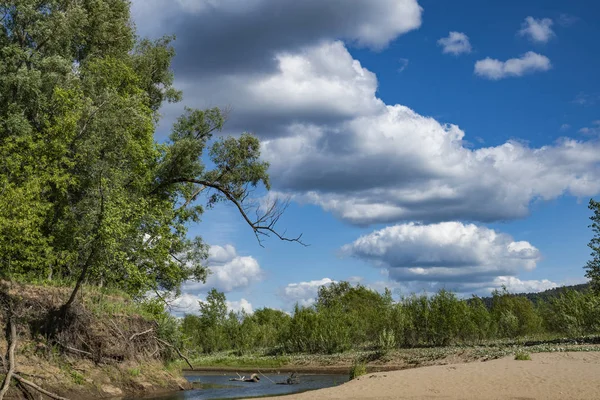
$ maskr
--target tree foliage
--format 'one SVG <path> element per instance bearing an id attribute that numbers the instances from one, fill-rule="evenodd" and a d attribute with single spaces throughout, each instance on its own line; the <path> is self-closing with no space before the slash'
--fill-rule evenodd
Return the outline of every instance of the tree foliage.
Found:
<path id="1" fill-rule="evenodd" d="M 591 255 L 592 259 L 588 261 L 585 267 L 586 271 L 586 277 L 591 280 L 591 287 L 596 293 L 600 294 L 600 202 L 591 199 L 589 203 L 589 208 L 594 214 L 589 218 L 592 222 L 590 226 L 594 234 L 593 238 L 589 242 L 588 247 L 592 250 Z"/>
<path id="2" fill-rule="evenodd" d="M 203 280 L 206 276 L 207 247 L 200 238 L 187 238 L 189 223 L 198 222 L 204 210 L 202 202 L 209 207 L 223 201 L 232 203 L 257 235 L 275 235 L 284 240 L 292 240 L 277 233 L 275 226 L 285 205 L 274 204 L 259 209 L 256 219 L 251 219 L 249 211 L 258 206 L 249 196 L 257 186 L 269 189 L 268 164 L 260 160 L 260 146 L 257 138 L 247 133 L 237 137 L 215 137 L 224 125 L 224 115 L 219 109 L 199 110 L 187 109 L 174 125 L 168 142 L 160 144 L 153 138 L 164 102 L 178 101 L 181 95 L 173 86 L 171 36 L 152 41 L 136 37 L 129 13 L 130 2 L 126 0 L 1 0 L 0 9 L 0 275 L 6 278 L 35 279 L 58 279 L 75 284 L 69 305 L 83 283 L 116 287 L 136 296 L 152 290 L 177 291 L 183 281 L 190 279 Z M 203 161 L 207 157 L 215 167 L 209 169 Z"/>

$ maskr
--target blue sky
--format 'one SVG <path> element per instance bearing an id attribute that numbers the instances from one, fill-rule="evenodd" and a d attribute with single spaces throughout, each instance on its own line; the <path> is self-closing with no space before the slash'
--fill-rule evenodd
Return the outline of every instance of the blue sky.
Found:
<path id="1" fill-rule="evenodd" d="M 594 1 L 358 0 L 339 1 L 247 0 L 133 0 L 133 17 L 141 35 L 153 37 L 175 33 L 177 54 L 174 65 L 177 86 L 185 92 L 182 104 L 165 106 L 157 137 L 161 141 L 184 105 L 195 107 L 229 106 L 232 110 L 226 133 L 253 132 L 263 140 L 263 158 L 271 163 L 273 195 L 291 199 L 290 206 L 278 225 L 292 235 L 301 232 L 309 247 L 269 239 L 262 249 L 233 207 L 223 205 L 207 212 L 202 223 L 190 229 L 213 246 L 209 262 L 214 273 L 205 285 L 189 283 L 178 303 L 181 311 L 194 312 L 210 286 L 225 291 L 232 309 L 254 309 L 265 306 L 290 310 L 294 303 L 310 304 L 320 284 L 342 280 L 360 282 L 378 290 L 389 287 L 398 295 L 447 288 L 463 295 L 485 295 L 504 284 L 512 291 L 540 291 L 559 285 L 585 282 L 583 267 L 589 255 L 588 200 L 600 192 L 600 102 L 599 57 L 600 5 Z"/>

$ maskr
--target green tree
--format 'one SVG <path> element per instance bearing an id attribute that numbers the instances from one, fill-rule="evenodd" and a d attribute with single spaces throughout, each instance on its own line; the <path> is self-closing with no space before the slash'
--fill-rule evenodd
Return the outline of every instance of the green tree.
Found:
<path id="1" fill-rule="evenodd" d="M 260 209 L 249 195 L 257 186 L 269 190 L 268 164 L 260 160 L 260 146 L 257 137 L 246 134 L 237 137 L 213 138 L 223 127 L 224 119 L 220 109 L 188 110 L 176 121 L 168 143 L 159 144 L 153 139 L 163 102 L 179 101 L 181 95 L 173 86 L 173 74 L 170 67 L 174 53 L 169 36 L 153 41 L 136 38 L 129 14 L 130 2 L 126 0 L 2 0 L 0 6 L 0 194 L 0 276 L 27 279 L 59 279 L 73 282 L 74 289 L 64 308 L 68 310 L 84 283 L 117 287 L 133 295 L 141 295 L 150 290 L 177 292 L 182 282 L 189 279 L 205 280 L 207 247 L 200 238 L 187 238 L 187 226 L 198 221 L 206 208 L 223 201 L 233 203 L 259 240 L 272 234 L 283 240 L 300 242 L 300 237 L 289 238 L 279 234 L 274 228 L 287 204 L 276 202 Z M 207 155 L 214 167 L 209 169 L 203 162 Z"/>
<path id="2" fill-rule="evenodd" d="M 591 286 L 594 292 L 600 295 L 600 202 L 590 199 L 588 208 L 594 213 L 590 218 L 592 222 L 590 226 L 594 234 L 588 245 L 592 250 L 591 255 L 592 259 L 588 261 L 585 267 L 586 271 L 586 275 L 585 276 L 591 280 Z"/>

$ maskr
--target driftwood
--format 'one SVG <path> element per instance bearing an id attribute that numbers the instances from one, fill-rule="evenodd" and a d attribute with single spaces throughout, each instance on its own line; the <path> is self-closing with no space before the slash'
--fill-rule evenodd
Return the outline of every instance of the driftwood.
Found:
<path id="1" fill-rule="evenodd" d="M 294 371 L 284 382 L 279 382 L 276 384 L 281 385 L 289 385 L 298 384 L 300 383 L 299 378 Z"/>
<path id="2" fill-rule="evenodd" d="M 249 379 L 244 376 L 240 376 L 239 373 L 235 373 L 238 375 L 238 378 L 230 378 L 229 381 L 247 382 L 251 382 L 256 383 L 260 381 L 260 377 L 256 374 L 252 374 Z"/>

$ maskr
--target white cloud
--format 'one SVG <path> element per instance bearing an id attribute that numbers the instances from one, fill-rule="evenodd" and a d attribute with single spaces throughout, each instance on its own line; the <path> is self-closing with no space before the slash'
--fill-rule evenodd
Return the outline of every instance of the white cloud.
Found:
<path id="1" fill-rule="evenodd" d="M 208 264 L 210 272 L 206 283 L 196 282 L 186 282 L 183 287 L 184 292 L 205 292 L 214 287 L 218 290 L 227 293 L 239 289 L 245 288 L 258 281 L 262 280 L 264 273 L 257 260 L 249 256 L 239 256 L 234 247 L 230 245 L 224 246 L 210 246 Z"/>
<path id="2" fill-rule="evenodd" d="M 402 72 L 408 68 L 409 63 L 409 59 L 404 58 L 400 58 L 399 60 L 400 66 L 398 69 L 399 74 L 401 72 Z"/>
<path id="3" fill-rule="evenodd" d="M 535 72 L 551 70 L 551 61 L 545 56 L 530 51 L 517 58 L 510 59 L 504 62 L 496 59 L 488 58 L 477 61 L 475 65 L 475 74 L 493 80 L 497 80 L 509 77 L 518 77 Z"/>
<path id="4" fill-rule="evenodd" d="M 238 313 L 243 311 L 247 314 L 252 314 L 253 312 L 253 307 L 251 303 L 247 300 L 243 298 L 239 301 L 226 301 L 227 305 L 228 311 L 232 311 Z"/>
<path id="5" fill-rule="evenodd" d="M 301 306 L 309 306 L 315 303 L 317 297 L 319 288 L 336 282 L 328 278 L 324 278 L 320 280 L 315 280 L 307 282 L 291 283 L 282 289 L 279 296 L 288 304 L 293 304 L 297 303 Z"/>
<path id="6" fill-rule="evenodd" d="M 579 129 L 579 133 L 586 135 L 595 136 L 599 136 L 600 134 L 600 120 L 597 120 L 592 122 L 591 126 L 585 127 Z"/>
<path id="7" fill-rule="evenodd" d="M 552 29 L 553 21 L 548 18 L 540 19 L 536 19 L 530 16 L 525 19 L 522 25 L 522 29 L 519 31 L 519 35 L 528 37 L 532 41 L 534 42 L 545 43 L 547 42 L 556 35 Z"/>
<path id="8" fill-rule="evenodd" d="M 515 277 L 505 276 L 497 277 L 494 281 L 494 288 L 505 286 L 509 292 L 514 293 L 529 293 L 540 292 L 558 287 L 559 285 L 556 283 L 546 279 L 540 280 L 521 280 Z"/>
<path id="9" fill-rule="evenodd" d="M 438 40 L 438 45 L 443 46 L 443 53 L 448 53 L 452 54 L 457 55 L 464 53 L 470 53 L 472 49 L 468 36 L 464 33 L 452 31 L 450 32 L 448 37 L 442 38 Z"/>
<path id="10" fill-rule="evenodd" d="M 173 313 L 180 316 L 186 314 L 193 314 L 198 315 L 200 312 L 200 303 L 204 303 L 205 299 L 205 295 L 201 294 L 183 293 L 182 295 L 169 302 Z M 227 311 L 232 311 L 237 313 L 243 311 L 249 314 L 253 314 L 253 305 L 247 300 L 243 298 L 238 301 L 226 301 Z"/>
<path id="11" fill-rule="evenodd" d="M 564 27 L 568 27 L 576 23 L 580 20 L 578 17 L 572 15 L 566 14 L 565 15 L 564 13 L 560 15 L 558 20 L 558 24 Z"/>
<path id="12" fill-rule="evenodd" d="M 422 9 L 416 0 L 351 0 L 328 2 L 320 0 L 177 0 L 132 0 L 132 15 L 141 34 L 155 36 L 173 32 L 188 51 L 194 49 L 196 54 L 188 54 L 183 57 L 198 57 L 200 65 L 194 65 L 199 69 L 204 69 L 203 63 L 228 67 L 237 60 L 247 59 L 250 64 L 255 64 L 250 58 L 288 49 L 314 44 L 324 39 L 330 40 L 341 39 L 375 49 L 383 48 L 400 35 L 421 27 Z M 197 38 L 211 38 L 205 40 Z"/>
<path id="13" fill-rule="evenodd" d="M 562 124 L 560 128 L 561 131 L 567 131 L 572 127 L 570 126 L 572 125 L 564 123 L 566 124 Z"/>
<path id="14" fill-rule="evenodd" d="M 175 66 L 178 86 L 184 90 L 184 103 L 190 107 L 231 106 L 233 111 L 226 127 L 229 132 L 238 133 L 243 130 L 256 133 L 262 140 L 264 158 L 271 163 L 270 173 L 275 190 L 298 201 L 316 204 L 348 222 L 364 225 L 412 220 L 431 221 L 464 219 L 483 222 L 520 218 L 527 215 L 531 201 L 553 199 L 561 195 L 588 196 L 600 192 L 600 145 L 595 141 L 578 141 L 566 139 L 537 149 L 513 140 L 500 146 L 472 150 L 465 143 L 465 133 L 456 125 L 441 123 L 401 105 L 387 105 L 377 97 L 377 77 L 352 57 L 343 43 L 332 38 L 346 37 L 341 33 L 346 22 L 337 19 L 319 26 L 317 36 L 306 38 L 295 30 L 309 28 L 265 25 L 264 30 L 247 29 L 241 35 L 237 24 L 214 23 L 214 16 L 197 15 L 190 24 L 211 26 L 222 34 L 218 40 L 252 37 L 254 47 L 229 47 L 218 57 L 239 56 L 240 60 L 214 58 L 215 65 L 209 64 L 211 51 L 183 51 L 184 46 L 212 41 L 199 39 L 196 31 L 186 31 L 188 17 L 181 15 L 172 21 L 174 29 L 188 41 L 179 50 Z M 352 0 L 354 6 L 344 10 L 382 32 L 374 15 L 390 14 L 398 1 L 377 2 Z M 323 3 L 315 1 L 297 2 L 284 0 L 281 10 L 287 17 L 293 7 L 302 7 L 309 16 L 322 11 Z M 236 17 L 245 28 L 259 16 L 240 12 Z M 508 61 L 501 74 L 520 73 L 532 67 L 512 67 Z M 265 6 L 264 0 L 257 0 L 245 7 Z M 167 106 L 162 112 L 171 115 L 175 112 Z M 272 42 L 279 37 L 295 41 Z M 484 136 L 485 132 L 474 132 L 475 136 Z"/>
<path id="15" fill-rule="evenodd" d="M 402 282 L 418 281 L 433 282 L 489 282 L 495 277 L 516 275 L 519 271 L 532 271 L 540 257 L 539 251 L 529 243 L 524 241 L 515 241 L 509 236 L 484 227 L 456 222 L 445 222 L 440 224 L 422 225 L 412 223 L 393 226 L 382 229 L 361 237 L 351 244 L 345 245 L 342 249 L 343 253 L 368 261 L 379 267 L 388 268 L 390 279 Z"/>

